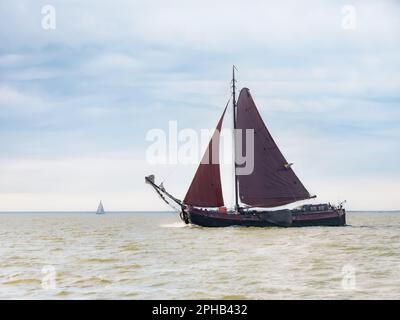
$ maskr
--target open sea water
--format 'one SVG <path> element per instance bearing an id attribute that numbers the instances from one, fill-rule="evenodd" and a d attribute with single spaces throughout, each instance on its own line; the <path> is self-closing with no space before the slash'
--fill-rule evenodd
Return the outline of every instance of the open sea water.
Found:
<path id="1" fill-rule="evenodd" d="M 108 213 L 104 216 L 91 213 L 38 213 L 0 213 L 0 299 L 315 299 L 400 299 L 400 212 L 348 212 L 348 227 L 270 228 L 205 228 L 184 225 L 176 214 L 168 213 Z"/>

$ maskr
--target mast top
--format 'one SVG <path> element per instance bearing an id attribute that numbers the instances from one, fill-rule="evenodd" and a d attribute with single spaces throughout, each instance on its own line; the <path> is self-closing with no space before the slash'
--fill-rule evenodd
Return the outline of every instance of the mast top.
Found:
<path id="1" fill-rule="evenodd" d="M 235 65 L 233 65 L 232 68 L 232 86 L 233 100 L 233 104 L 235 108 L 236 105 L 236 83 L 235 74 L 235 70 L 238 71 Z"/>

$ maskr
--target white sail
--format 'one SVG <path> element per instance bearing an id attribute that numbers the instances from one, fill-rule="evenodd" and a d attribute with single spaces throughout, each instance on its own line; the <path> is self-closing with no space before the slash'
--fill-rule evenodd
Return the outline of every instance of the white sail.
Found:
<path id="1" fill-rule="evenodd" d="M 98 207 L 98 208 L 96 212 L 96 214 L 105 214 L 105 213 L 101 200 Z"/>
<path id="2" fill-rule="evenodd" d="M 233 145 L 233 126 L 232 121 L 233 113 L 230 107 L 226 112 L 225 118 L 221 128 L 220 147 L 219 151 L 220 159 L 220 167 L 221 183 L 224 202 L 227 208 L 234 208 L 235 203 L 234 184 Z"/>

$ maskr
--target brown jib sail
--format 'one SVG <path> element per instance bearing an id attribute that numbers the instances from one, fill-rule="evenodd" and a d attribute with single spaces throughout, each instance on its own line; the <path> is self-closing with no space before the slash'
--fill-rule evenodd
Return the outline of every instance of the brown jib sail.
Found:
<path id="1" fill-rule="evenodd" d="M 225 113 L 227 106 L 225 109 L 219 121 L 203 157 L 185 197 L 183 203 L 195 206 L 206 207 L 219 207 L 224 206 L 224 203 L 221 184 L 219 158 L 219 149 L 220 133 Z"/>
<path id="2" fill-rule="evenodd" d="M 265 125 L 247 88 L 243 88 L 240 93 L 237 105 L 237 129 L 242 129 L 242 140 L 243 148 L 236 148 L 246 155 L 246 148 L 245 129 L 254 129 L 254 171 L 249 175 L 238 175 L 239 189 L 239 193 L 241 202 L 248 205 L 256 207 L 275 207 L 310 198 L 310 194 L 303 185 L 291 168 L 277 146 Z"/>

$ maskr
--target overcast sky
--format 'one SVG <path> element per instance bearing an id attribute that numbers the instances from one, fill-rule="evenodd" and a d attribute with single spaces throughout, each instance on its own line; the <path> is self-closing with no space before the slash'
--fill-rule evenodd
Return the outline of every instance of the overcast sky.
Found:
<path id="1" fill-rule="evenodd" d="M 60 1 L 32 1 L 10 0 L 0 2 L 0 210 L 95 210 L 101 198 L 106 210 L 152 210 L 167 209 L 144 182 L 145 174 L 155 173 L 177 197 L 183 198 L 194 173 L 195 165 L 151 165 L 146 160 L 146 133 L 153 128 L 166 129 L 170 120 L 177 120 L 179 128 L 212 128 L 216 123 L 228 99 L 232 63 L 238 66 L 238 86 L 249 88 L 269 129 L 289 162 L 294 162 L 294 169 L 310 192 L 319 196 L 317 201 L 337 201 L 347 199 L 349 209 L 400 209 L 400 3 L 396 1 L 271 1 L 118 1 L 78 0 Z M 51 4 L 56 11 L 55 29 L 42 28 L 42 6 Z M 357 11 L 355 28 L 343 28 L 346 12 L 345 5 L 351 5 Z"/>

